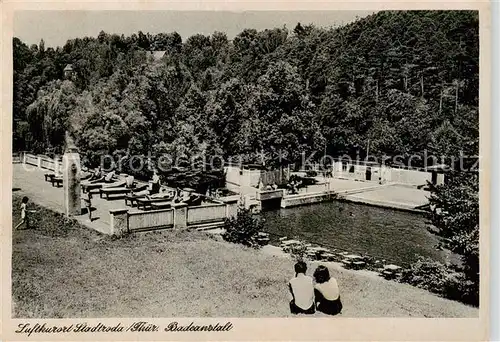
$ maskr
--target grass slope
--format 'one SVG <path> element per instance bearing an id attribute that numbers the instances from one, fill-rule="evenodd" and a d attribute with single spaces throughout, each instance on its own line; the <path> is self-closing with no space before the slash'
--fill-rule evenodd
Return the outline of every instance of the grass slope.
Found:
<path id="1" fill-rule="evenodd" d="M 293 260 L 220 241 L 206 233 L 182 231 L 165 231 L 139 234 L 120 239 L 103 236 L 46 209 L 38 207 L 36 229 L 13 231 L 12 290 L 14 317 L 33 318 L 106 317 L 191 317 L 214 316 L 237 317 L 289 317 L 287 283 L 293 275 Z M 411 286 L 387 281 L 364 273 L 334 268 L 331 273 L 338 279 L 344 304 L 343 317 L 419 316 L 424 317 L 477 317 L 478 310 L 460 303 L 447 300 Z M 19 215 L 20 198 L 14 196 L 13 203 L 15 224 Z M 308 273 L 313 271 L 312 265 Z"/>

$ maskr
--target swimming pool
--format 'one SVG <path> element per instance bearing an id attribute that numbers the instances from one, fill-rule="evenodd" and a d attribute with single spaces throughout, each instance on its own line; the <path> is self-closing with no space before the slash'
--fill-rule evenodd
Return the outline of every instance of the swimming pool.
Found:
<path id="1" fill-rule="evenodd" d="M 271 243 L 277 243 L 279 236 L 285 236 L 302 241 L 351 252 L 365 254 L 397 264 L 406 265 L 417 260 L 418 256 L 429 257 L 437 261 L 453 261 L 457 258 L 449 252 L 436 249 L 439 238 L 427 230 L 427 219 L 422 215 L 395 210 L 345 202 L 333 201 L 318 204 L 261 212 L 264 222 L 265 231 L 271 233 Z"/>

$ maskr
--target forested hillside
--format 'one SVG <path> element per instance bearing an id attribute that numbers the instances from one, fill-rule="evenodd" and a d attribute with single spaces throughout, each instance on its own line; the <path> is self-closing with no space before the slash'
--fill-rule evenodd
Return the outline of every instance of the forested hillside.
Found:
<path id="1" fill-rule="evenodd" d="M 102 32 L 96 37 L 70 39 L 63 47 L 47 48 L 43 44 L 28 46 L 14 37 L 14 149 L 61 152 L 64 132 L 69 127 L 74 131 L 82 152 L 91 161 L 97 162 L 99 154 L 126 151 L 132 154 L 168 153 L 172 156 L 190 156 L 204 151 L 207 155 L 242 156 L 248 161 L 259 162 L 264 158 L 268 165 L 298 161 L 302 153 L 318 152 L 317 159 L 327 153 L 332 156 L 366 154 L 368 147 L 371 155 L 405 156 L 428 154 L 457 156 L 460 150 L 469 155 L 478 155 L 479 20 L 477 11 L 388 11 L 375 14 L 339 28 L 322 28 L 301 24 L 292 29 L 274 28 L 262 31 L 246 29 L 230 41 L 224 33 L 216 32 L 210 36 L 198 35 L 183 38 L 175 32 L 153 35 L 140 32 L 128 37 Z M 71 63 L 76 73 L 71 80 L 64 80 L 63 69 Z M 149 51 L 166 51 L 164 58 L 155 62 Z M 281 159 L 275 158 L 281 150 Z"/>

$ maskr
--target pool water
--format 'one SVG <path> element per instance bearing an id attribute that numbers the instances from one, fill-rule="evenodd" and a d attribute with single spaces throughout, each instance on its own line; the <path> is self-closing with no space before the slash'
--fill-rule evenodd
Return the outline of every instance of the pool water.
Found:
<path id="1" fill-rule="evenodd" d="M 262 212 L 264 223 L 265 231 L 271 233 L 271 244 L 277 243 L 280 236 L 284 236 L 306 242 L 350 252 L 364 254 L 401 265 L 407 265 L 417 260 L 418 256 L 430 257 L 434 260 L 442 262 L 449 261 L 453 262 L 455 258 L 450 252 L 437 249 L 439 238 L 427 230 L 428 221 L 423 215 L 353 203 L 334 201 L 319 204 Z"/>

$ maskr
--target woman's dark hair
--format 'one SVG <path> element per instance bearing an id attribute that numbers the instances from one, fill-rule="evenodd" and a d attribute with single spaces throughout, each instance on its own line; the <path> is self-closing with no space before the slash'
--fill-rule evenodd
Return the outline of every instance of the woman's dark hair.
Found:
<path id="1" fill-rule="evenodd" d="M 22 203 L 26 203 L 25 204 L 29 201 L 28 197 L 24 196 L 22 199 Z"/>
<path id="2" fill-rule="evenodd" d="M 322 265 L 318 266 L 313 275 L 317 283 L 322 283 L 326 282 L 330 280 L 330 276 L 328 268 Z"/>

